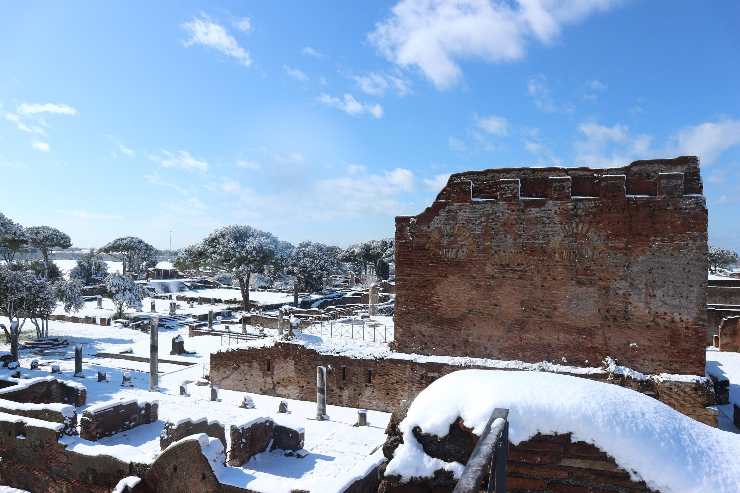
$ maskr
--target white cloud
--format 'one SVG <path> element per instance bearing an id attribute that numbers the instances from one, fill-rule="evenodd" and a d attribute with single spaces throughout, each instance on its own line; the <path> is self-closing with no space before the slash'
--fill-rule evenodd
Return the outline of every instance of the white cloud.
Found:
<path id="1" fill-rule="evenodd" d="M 535 164 L 539 166 L 561 166 L 562 160 L 542 141 L 538 127 L 529 129 L 525 129 L 524 136 L 524 148 L 536 158 Z"/>
<path id="2" fill-rule="evenodd" d="M 490 116 L 476 117 L 476 119 L 478 128 L 489 134 L 501 137 L 508 135 L 508 122 L 506 118 L 494 115 L 488 115 Z"/>
<path id="3" fill-rule="evenodd" d="M 236 165 L 237 167 L 249 170 L 255 171 L 260 169 L 261 165 L 257 162 L 253 160 L 246 159 L 237 161 Z"/>
<path id="4" fill-rule="evenodd" d="M 135 157 L 135 153 L 136 154 L 134 150 L 122 144 L 118 144 L 118 150 L 125 155 L 129 157 Z"/>
<path id="5" fill-rule="evenodd" d="M 318 99 L 319 102 L 326 105 L 337 109 L 353 116 L 359 116 L 367 113 L 378 119 L 383 116 L 383 110 L 381 105 L 377 104 L 370 104 L 363 103 L 357 100 L 350 94 L 344 94 L 342 98 L 325 94 L 321 94 Z"/>
<path id="6" fill-rule="evenodd" d="M 46 142 L 39 141 L 35 141 L 31 144 L 33 148 L 42 152 L 48 152 L 50 151 L 50 147 L 48 143 Z"/>
<path id="7" fill-rule="evenodd" d="M 379 174 L 372 174 L 362 173 L 326 179 L 318 180 L 313 188 L 313 196 L 328 202 L 326 207 L 313 207 L 311 213 L 317 215 L 317 219 L 331 219 L 339 217 L 376 215 L 389 216 L 395 216 L 403 211 L 403 205 L 400 200 L 413 188 L 414 175 L 409 169 L 398 168 Z"/>
<path id="8" fill-rule="evenodd" d="M 355 81 L 360 89 L 365 93 L 372 96 L 383 96 L 387 90 L 392 89 L 398 96 L 404 96 L 410 93 L 410 83 L 404 78 L 394 75 L 375 72 L 371 72 L 364 75 L 358 75 L 352 77 Z"/>
<path id="9" fill-rule="evenodd" d="M 302 53 L 307 56 L 309 56 L 315 58 L 323 58 L 325 55 L 319 51 L 309 46 L 307 46 L 302 49 Z"/>
<path id="10" fill-rule="evenodd" d="M 24 122 L 22 118 L 18 114 L 14 113 L 5 113 L 5 119 L 13 124 L 18 130 L 23 132 L 36 134 L 44 136 L 46 135 L 45 129 L 40 126 L 31 124 Z"/>
<path id="11" fill-rule="evenodd" d="M 712 164 L 723 152 L 732 147 L 740 145 L 740 120 L 732 119 L 725 119 L 713 122 L 706 122 L 693 126 L 685 128 L 678 132 L 674 138 L 678 153 L 685 155 L 698 155 L 701 159 L 703 164 Z"/>
<path id="12" fill-rule="evenodd" d="M 297 80 L 302 81 L 307 81 L 309 78 L 302 70 L 288 66 L 289 65 L 283 65 L 283 68 L 287 75 Z"/>
<path id="13" fill-rule="evenodd" d="M 251 19 L 247 17 L 243 17 L 235 22 L 235 26 L 239 31 L 243 32 L 247 32 L 251 31 L 252 27 Z"/>
<path id="14" fill-rule="evenodd" d="M 227 56 L 235 59 L 244 66 L 250 66 L 252 62 L 250 55 L 226 29 L 225 27 L 212 21 L 205 14 L 198 18 L 195 18 L 181 25 L 190 36 L 183 44 L 187 47 L 195 45 L 200 45 L 211 48 Z"/>
<path id="15" fill-rule="evenodd" d="M 391 171 L 385 173 L 385 177 L 390 185 L 405 191 L 411 191 L 413 188 L 413 182 L 414 178 L 413 174 L 410 170 L 403 168 L 396 168 Z"/>
<path id="16" fill-rule="evenodd" d="M 423 181 L 426 188 L 432 191 L 438 192 L 442 190 L 447 183 L 450 176 L 450 172 L 445 174 L 439 174 L 434 176 L 430 178 L 425 178 Z"/>
<path id="17" fill-rule="evenodd" d="M 645 134 L 633 135 L 626 125 L 618 124 L 607 126 L 594 122 L 587 122 L 579 125 L 578 129 L 581 136 L 575 143 L 576 159 L 578 163 L 591 166 L 623 166 L 635 160 L 649 158 L 651 154 L 655 152 L 652 148 L 652 137 Z"/>
<path id="18" fill-rule="evenodd" d="M 22 115 L 37 114 L 45 113 L 69 115 L 73 116 L 78 114 L 78 112 L 75 108 L 65 104 L 45 103 L 23 103 L 18 106 L 17 112 Z"/>
<path id="19" fill-rule="evenodd" d="M 416 66 L 441 90 L 457 83 L 463 74 L 458 61 L 465 59 L 481 59 L 488 62 L 504 62 L 524 58 L 529 37 L 545 42 L 549 42 L 558 35 L 564 25 L 580 21 L 594 12 L 608 10 L 617 0 L 580 0 L 568 2 L 559 2 L 548 0 L 518 0 L 514 3 L 498 0 L 401 0 L 393 7 L 390 17 L 377 24 L 369 39 L 389 61 L 401 66 Z"/>
<path id="20" fill-rule="evenodd" d="M 197 159 L 191 155 L 188 151 L 182 150 L 171 152 L 166 150 L 162 150 L 160 155 L 150 155 L 150 159 L 158 163 L 165 168 L 176 168 L 188 170 L 197 170 L 205 173 L 208 169 L 208 164 L 206 161 Z"/>

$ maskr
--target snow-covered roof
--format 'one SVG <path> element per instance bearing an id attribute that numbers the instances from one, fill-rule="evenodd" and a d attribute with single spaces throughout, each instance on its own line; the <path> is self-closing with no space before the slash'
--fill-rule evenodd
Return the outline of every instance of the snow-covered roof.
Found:
<path id="1" fill-rule="evenodd" d="M 650 488 L 666 493 L 737 493 L 740 480 L 740 435 L 713 428 L 690 418 L 651 397 L 619 386 L 561 374 L 489 370 L 463 370 L 440 378 L 419 394 L 410 407 L 407 416 L 399 426 L 404 438 L 386 469 L 387 475 L 399 475 L 403 478 L 428 477 L 437 469 L 451 470 L 457 477 L 462 472 L 463 464 L 445 462 L 427 455 L 411 431 L 418 425 L 424 432 L 442 437 L 447 435 L 451 424 L 459 417 L 477 434 L 481 433 L 494 408 L 509 408 L 510 440 L 515 445 L 538 434 L 572 434 L 572 441 L 583 441 L 594 445 L 609 455 L 636 480 L 644 480 Z"/>
<path id="2" fill-rule="evenodd" d="M 168 261 L 160 261 L 155 265 L 155 269 L 167 270 L 171 270 L 175 269 L 175 268 L 172 262 Z"/>

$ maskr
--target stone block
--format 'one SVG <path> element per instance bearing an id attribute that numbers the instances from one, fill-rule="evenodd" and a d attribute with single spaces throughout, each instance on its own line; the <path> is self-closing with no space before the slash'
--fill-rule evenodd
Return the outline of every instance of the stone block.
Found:
<path id="1" fill-rule="evenodd" d="M 303 430 L 298 430 L 280 425 L 275 425 L 273 429 L 273 440 L 272 449 L 295 450 L 303 449 L 305 436 Z"/>

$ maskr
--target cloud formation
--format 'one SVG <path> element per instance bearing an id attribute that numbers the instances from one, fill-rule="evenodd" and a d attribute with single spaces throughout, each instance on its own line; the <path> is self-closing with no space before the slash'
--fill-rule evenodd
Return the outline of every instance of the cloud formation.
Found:
<path id="1" fill-rule="evenodd" d="M 203 172 L 207 171 L 209 166 L 207 162 L 203 160 L 197 159 L 191 155 L 187 150 L 180 150 L 173 152 L 162 150 L 160 154 L 150 156 L 151 160 L 159 163 L 161 167 L 168 168 L 172 168 L 188 170 L 195 170 Z"/>
<path id="2" fill-rule="evenodd" d="M 228 57 L 235 59 L 241 64 L 248 67 L 253 63 L 249 54 L 227 30 L 225 27 L 213 21 L 205 15 L 200 16 L 182 24 L 182 28 L 188 33 L 189 37 L 183 44 L 187 47 L 198 45 L 213 49 Z"/>
<path id="3" fill-rule="evenodd" d="M 506 118 L 494 115 L 490 115 L 488 116 L 476 117 L 477 128 L 489 134 L 501 137 L 508 135 L 508 122 Z"/>
<path id="4" fill-rule="evenodd" d="M 370 72 L 363 75 L 357 75 L 352 77 L 363 92 L 371 96 L 383 96 L 389 90 L 393 90 L 398 96 L 405 96 L 411 92 L 409 81 L 405 78 L 390 74 L 375 72 Z"/>
<path id="5" fill-rule="evenodd" d="M 685 128 L 678 132 L 675 138 L 676 147 L 679 154 L 688 155 L 698 155 L 701 159 L 703 164 L 713 164 L 723 152 L 732 147 L 740 145 L 740 120 L 734 119 L 723 119 L 715 122 L 706 122 Z"/>
<path id="6" fill-rule="evenodd" d="M 342 98 L 329 95 L 325 93 L 319 96 L 318 101 L 323 104 L 334 108 L 344 112 L 352 116 L 360 116 L 364 114 L 369 114 L 378 119 L 383 116 L 383 110 L 381 105 L 365 103 L 359 101 L 350 94 L 344 94 Z"/>
<path id="7" fill-rule="evenodd" d="M 622 124 L 616 124 L 612 126 L 603 125 L 596 122 L 580 123 L 578 128 L 580 136 L 575 145 L 577 163 L 590 166 L 622 166 L 638 159 L 645 159 L 655 152 L 652 148 L 652 137 L 646 134 L 632 134 L 627 126 Z"/>
<path id="8" fill-rule="evenodd" d="M 511 2 L 500 0 L 401 0 L 392 9 L 389 17 L 377 24 L 369 39 L 388 60 L 402 67 L 415 66 L 439 89 L 450 88 L 462 78 L 461 60 L 478 59 L 488 62 L 506 62 L 524 58 L 530 38 L 547 44 L 558 36 L 564 26 L 581 21 L 593 13 L 609 10 L 618 0 L 576 0 L 565 2 L 554 0 L 518 0 Z"/>

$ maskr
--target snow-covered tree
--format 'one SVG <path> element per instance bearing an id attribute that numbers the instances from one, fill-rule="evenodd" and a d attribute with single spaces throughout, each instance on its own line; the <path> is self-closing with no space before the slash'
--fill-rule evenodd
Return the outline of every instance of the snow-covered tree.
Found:
<path id="1" fill-rule="evenodd" d="M 44 274 L 47 279 L 50 278 L 49 273 L 49 253 L 51 249 L 56 248 L 66 249 L 71 247 L 72 243 L 70 237 L 61 231 L 55 228 L 47 226 L 35 226 L 24 229 L 28 237 L 30 246 L 38 250 L 42 257 L 45 268 Z"/>
<path id="2" fill-rule="evenodd" d="M 0 327 L 6 335 L 6 340 L 10 343 L 13 359 L 17 361 L 18 353 L 18 340 L 20 332 L 25 324 L 26 304 L 26 295 L 29 284 L 37 277 L 29 272 L 21 271 L 12 269 L 10 265 L 0 265 L 0 314 L 8 318 L 9 323 L 8 326 L 0 323 Z"/>
<path id="3" fill-rule="evenodd" d="M 14 260 L 17 254 L 25 248 L 28 243 L 29 239 L 23 227 L 16 223 L 0 212 L 0 256 L 7 264 L 11 264 Z"/>
<path id="4" fill-rule="evenodd" d="M 307 241 L 301 243 L 290 252 L 285 264 L 285 272 L 295 278 L 294 287 L 294 304 L 298 306 L 298 293 L 299 289 L 315 292 L 321 290 L 330 276 L 341 271 L 341 266 L 338 256 L 339 250 L 335 247 Z"/>
<path id="5" fill-rule="evenodd" d="M 354 272 L 368 274 L 368 266 L 372 267 L 375 273 L 379 278 L 384 279 L 388 277 L 389 269 L 389 264 L 393 262 L 394 256 L 394 240 L 390 238 L 378 240 L 371 240 L 354 244 L 345 249 L 340 255 L 340 259 L 344 262 L 348 263 Z"/>
<path id="6" fill-rule="evenodd" d="M 82 294 L 82 283 L 77 279 L 71 279 L 69 280 L 61 280 L 55 283 L 55 287 L 57 299 L 62 302 L 65 312 L 78 311 L 84 307 L 84 300 Z"/>
<path id="7" fill-rule="evenodd" d="M 108 291 L 111 295 L 113 302 L 116 307 L 116 316 L 120 318 L 123 314 L 124 306 L 135 309 L 142 309 L 143 289 L 129 276 L 115 273 L 107 276 L 105 280 L 105 284 Z"/>
<path id="8" fill-rule="evenodd" d="M 35 327 L 37 339 L 43 338 L 48 336 L 48 320 L 56 307 L 57 301 L 57 293 L 54 286 L 46 279 L 42 277 L 33 276 L 26 288 L 25 299 L 25 317 L 29 319 Z"/>
<path id="9" fill-rule="evenodd" d="M 278 239 L 270 233 L 262 231 L 246 225 L 232 225 L 217 229 L 213 232 L 200 243 L 181 250 L 174 263 L 178 269 L 208 269 L 232 274 L 238 281 L 242 297 L 244 310 L 248 309 L 249 303 L 249 282 L 252 273 L 264 273 L 272 267 L 279 244 Z"/>
<path id="10" fill-rule="evenodd" d="M 142 270 L 148 267 L 153 267 L 156 263 L 155 257 L 156 253 L 156 249 L 151 245 L 139 238 L 135 237 L 122 237 L 114 240 L 102 247 L 100 251 L 114 256 L 118 258 L 123 262 L 122 273 L 127 275 L 127 273 L 136 275 L 142 272 Z"/>
<path id="11" fill-rule="evenodd" d="M 727 269 L 738 262 L 738 254 L 734 251 L 716 247 L 710 247 L 707 256 L 710 272 L 715 273 L 723 269 Z"/>
<path id="12" fill-rule="evenodd" d="M 91 251 L 83 255 L 77 260 L 77 264 L 70 273 L 70 277 L 79 280 L 85 285 L 89 285 L 103 280 L 107 275 L 108 265 L 98 257 L 95 251 L 91 249 Z"/>

